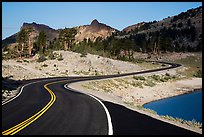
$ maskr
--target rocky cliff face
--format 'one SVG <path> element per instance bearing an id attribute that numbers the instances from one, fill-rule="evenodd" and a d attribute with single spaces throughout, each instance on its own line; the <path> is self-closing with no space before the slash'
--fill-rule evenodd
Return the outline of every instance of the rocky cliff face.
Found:
<path id="1" fill-rule="evenodd" d="M 47 39 L 50 41 L 52 41 L 56 38 L 58 37 L 59 33 L 59 31 L 51 28 L 49 26 L 42 24 L 38 24 L 34 22 L 32 23 L 23 23 L 22 28 L 21 26 L 20 30 L 25 29 L 31 28 L 32 30 L 32 32 L 30 32 L 29 37 L 29 41 L 35 42 L 34 41 L 42 30 L 45 31 L 46 35 L 47 35 Z M 16 43 L 16 39 L 18 34 L 18 31 L 16 34 L 12 35 L 9 37 L 3 40 L 2 41 L 2 48 L 8 45 L 10 45 Z"/>
<path id="2" fill-rule="evenodd" d="M 115 32 L 119 30 L 117 30 L 115 29 L 102 23 L 99 23 L 96 19 L 92 21 L 90 25 L 79 26 L 75 28 L 79 31 L 78 32 L 75 37 L 76 42 L 79 42 L 84 40 L 85 39 L 90 39 L 91 41 L 95 41 L 97 37 L 100 37 L 104 39 L 105 38 L 111 35 Z"/>
<path id="3" fill-rule="evenodd" d="M 23 23 L 23 26 L 20 28 L 22 29 L 31 27 L 35 33 L 39 34 L 39 32 L 43 30 L 43 32 L 44 30 L 47 36 L 47 38 L 50 42 L 51 41 L 55 38 L 58 37 L 58 31 L 54 29 L 49 27 L 49 26 L 42 24 L 38 24 L 34 22 L 32 23 Z"/>

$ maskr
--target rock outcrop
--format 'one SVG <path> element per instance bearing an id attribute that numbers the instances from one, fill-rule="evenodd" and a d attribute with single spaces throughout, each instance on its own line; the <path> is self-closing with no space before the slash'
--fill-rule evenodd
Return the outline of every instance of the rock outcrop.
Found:
<path id="1" fill-rule="evenodd" d="M 119 31 L 111 27 L 106 25 L 107 24 L 99 23 L 95 18 L 91 23 L 90 25 L 79 26 L 75 28 L 78 30 L 77 36 L 76 34 L 75 38 L 76 42 L 79 42 L 84 40 L 85 39 L 91 39 L 89 40 L 94 41 L 99 37 L 101 37 L 103 39 L 111 35 L 112 35 L 112 33 Z"/>

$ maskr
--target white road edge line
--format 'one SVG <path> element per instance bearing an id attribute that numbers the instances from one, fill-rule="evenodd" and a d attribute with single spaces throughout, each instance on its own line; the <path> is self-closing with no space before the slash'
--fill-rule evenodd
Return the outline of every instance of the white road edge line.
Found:
<path id="1" fill-rule="evenodd" d="M 108 135 L 113 135 L 113 128 L 111 120 L 111 117 L 109 112 L 105 105 L 98 99 L 92 95 L 87 93 L 82 93 L 85 94 L 93 98 L 99 102 L 103 107 L 106 113 L 108 121 Z M 67 86 L 70 84 L 65 84 L 64 87 L 65 88 L 69 90 L 74 90 L 75 92 L 79 92 Z"/>
<path id="2" fill-rule="evenodd" d="M 19 93 L 15 96 L 12 98 L 2 103 L 2 105 L 4 105 L 10 102 L 19 96 L 20 96 L 20 95 L 22 92 L 24 87 L 31 84 L 36 83 L 38 82 L 32 82 L 34 83 L 30 83 L 26 84 L 19 89 L 21 89 Z"/>
<path id="3" fill-rule="evenodd" d="M 19 93 L 17 95 L 10 99 L 4 102 L 2 102 L 2 105 L 4 105 L 10 102 L 15 99 L 19 96 L 20 96 L 20 95 L 22 92 L 24 87 L 27 86 L 31 84 L 38 83 L 44 81 L 48 81 L 53 80 L 55 79 L 47 79 L 49 80 L 45 80 L 39 81 L 41 80 L 34 82 L 28 83 L 24 85 L 19 89 L 21 89 Z"/>

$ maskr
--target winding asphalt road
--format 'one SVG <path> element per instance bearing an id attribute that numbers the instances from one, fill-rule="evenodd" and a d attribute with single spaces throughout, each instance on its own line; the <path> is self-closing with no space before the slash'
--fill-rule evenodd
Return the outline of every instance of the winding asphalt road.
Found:
<path id="1" fill-rule="evenodd" d="M 145 135 L 160 134 L 164 135 L 169 134 L 199 134 L 161 121 L 128 109 L 122 106 L 108 102 L 102 100 L 92 96 L 80 93 L 68 88 L 66 89 L 64 85 L 75 82 L 88 80 L 101 79 L 148 73 L 179 67 L 182 65 L 163 62 L 158 63 L 164 63 L 170 65 L 170 67 L 158 69 L 144 71 L 125 74 L 101 76 L 83 77 L 63 77 L 36 79 L 25 81 L 23 87 L 22 87 L 18 96 L 6 102 L 2 106 L 2 135 L 12 135 L 16 134 L 23 135 L 90 135 L 112 135 L 141 134 Z"/>

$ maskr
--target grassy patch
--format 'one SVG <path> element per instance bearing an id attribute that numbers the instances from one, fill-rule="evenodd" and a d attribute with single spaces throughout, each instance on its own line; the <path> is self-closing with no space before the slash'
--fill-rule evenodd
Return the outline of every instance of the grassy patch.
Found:
<path id="1" fill-rule="evenodd" d="M 143 83 L 139 81 L 135 82 L 134 81 L 131 85 L 135 87 L 143 88 Z"/>
<path id="2" fill-rule="evenodd" d="M 20 60 L 15 61 L 21 63 L 23 62 Z"/>
<path id="3" fill-rule="evenodd" d="M 159 117 L 160 117 L 167 120 L 172 121 L 178 122 L 184 124 L 185 124 L 192 127 L 199 128 L 201 129 L 202 127 L 202 123 L 196 121 L 195 119 L 188 121 L 180 118 L 174 117 L 167 115 L 163 116 L 165 115 L 159 115 Z M 142 107 L 144 106 L 139 105 L 135 106 L 137 107 L 137 109 L 145 111 L 150 113 L 153 114 L 157 115 L 157 112 L 153 110 Z"/>
<path id="4" fill-rule="evenodd" d="M 29 61 L 27 60 L 23 60 L 23 62 L 29 63 Z"/>
<path id="5" fill-rule="evenodd" d="M 132 82 L 132 84 L 133 86 L 143 88 L 143 84 L 144 86 L 148 86 L 152 87 L 156 85 L 157 83 L 166 82 L 170 80 L 174 80 L 178 78 L 177 77 L 176 75 L 171 75 L 168 73 L 164 74 L 166 75 L 153 75 L 145 77 L 141 76 L 133 76 L 133 79 L 137 81 Z"/>
<path id="6" fill-rule="evenodd" d="M 143 59 L 134 59 L 133 62 L 138 63 L 144 63 L 146 61 Z"/>
<path id="7" fill-rule="evenodd" d="M 136 64 L 145 69 L 153 69 L 165 67 L 163 66 L 159 63 L 156 63 L 152 62 L 154 63 L 150 62 L 142 61 L 144 62 L 138 63 Z"/>
<path id="8" fill-rule="evenodd" d="M 127 105 L 132 107 L 133 105 L 134 107 L 134 102 L 132 102 L 124 101 L 123 103 Z"/>
<path id="9" fill-rule="evenodd" d="M 155 114 L 156 116 L 157 112 L 151 109 L 145 108 L 144 107 L 144 106 L 139 105 L 135 106 L 138 108 L 136 109 L 142 110 L 148 112 L 152 114 Z"/>
<path id="10" fill-rule="evenodd" d="M 186 77 L 198 77 L 202 76 L 202 73 L 199 73 L 202 72 L 202 56 L 198 54 L 197 56 L 197 54 L 194 56 L 189 56 L 185 58 L 180 59 L 173 61 L 173 62 L 181 64 L 185 67 L 188 68 L 183 71 L 178 70 L 177 72 L 182 75 Z M 200 72 L 199 71 L 200 69 Z"/>
<path id="11" fill-rule="evenodd" d="M 136 80 L 140 80 L 145 81 L 145 77 L 141 76 L 134 76 L 132 77 Z"/>
<path id="12" fill-rule="evenodd" d="M 47 64 L 43 64 L 42 67 L 48 67 L 48 65 Z"/>
<path id="13" fill-rule="evenodd" d="M 191 67 L 200 67 L 201 69 L 202 65 L 202 57 L 198 56 L 194 55 L 196 56 L 189 56 L 185 58 L 180 59 L 173 61 L 181 64 L 183 64 L 184 66 Z"/>
<path id="14" fill-rule="evenodd" d="M 200 70 L 199 69 L 194 67 L 187 67 L 186 69 L 181 71 L 179 70 L 178 69 L 177 73 L 184 76 L 188 78 L 194 77 L 198 77 L 195 75 L 197 75 L 196 72 Z"/>
<path id="15" fill-rule="evenodd" d="M 159 82 L 160 82 L 160 76 L 158 75 L 153 75 L 148 77 L 151 78 L 156 81 Z"/>
<path id="16" fill-rule="evenodd" d="M 152 87 L 156 85 L 153 81 L 149 80 L 147 80 L 144 84 L 145 86 L 149 86 Z"/>
<path id="17" fill-rule="evenodd" d="M 155 81 L 156 82 L 166 82 L 173 79 L 176 79 L 176 76 L 175 75 L 171 75 L 168 73 L 164 74 L 166 75 L 156 75 L 148 76 L 148 79 L 151 79 Z"/>
<path id="18" fill-rule="evenodd" d="M 202 78 L 202 70 L 198 70 L 193 76 L 200 78 Z"/>
<path id="19" fill-rule="evenodd" d="M 92 86 L 91 86 L 87 84 L 84 84 L 81 86 L 87 89 L 93 89 Z"/>
<path id="20" fill-rule="evenodd" d="M 160 116 L 161 118 L 166 119 L 170 121 L 175 121 L 180 123 L 185 124 L 189 126 L 198 128 L 202 128 L 202 123 L 196 121 L 195 119 L 191 120 L 188 121 L 180 118 L 175 117 L 177 118 L 175 118 L 171 116 L 167 115 L 163 116 L 164 115 Z"/>

